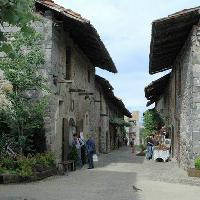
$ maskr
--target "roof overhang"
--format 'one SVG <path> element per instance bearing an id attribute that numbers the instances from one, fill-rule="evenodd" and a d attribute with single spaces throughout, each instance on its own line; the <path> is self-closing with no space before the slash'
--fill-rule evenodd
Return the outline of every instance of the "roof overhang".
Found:
<path id="1" fill-rule="evenodd" d="M 160 98 L 161 95 L 164 94 L 169 83 L 171 75 L 171 73 L 170 73 L 166 75 L 155 81 L 154 81 L 146 87 L 145 88 L 145 97 L 146 97 L 148 101 L 147 103 L 147 107 L 154 103 L 155 102 L 157 102 Z"/>
<path id="2" fill-rule="evenodd" d="M 117 74 L 117 70 L 115 65 L 105 46 L 96 30 L 90 23 L 90 21 L 82 17 L 81 16 L 80 14 L 76 13 L 69 9 L 65 9 L 65 8 L 56 4 L 51 0 L 36 0 L 35 7 L 36 5 L 36 10 L 43 13 L 48 10 L 52 11 L 54 15 L 54 19 L 55 18 L 63 23 L 64 30 L 66 30 L 70 35 L 74 41 L 89 59 L 94 66 Z"/>
<path id="3" fill-rule="evenodd" d="M 189 9 L 181 11 L 162 19 L 157 20 L 152 23 L 152 35 L 150 48 L 149 63 L 149 73 L 152 74 L 170 69 L 171 69 L 176 58 L 178 54 L 181 50 L 185 43 L 191 30 L 194 25 L 198 24 L 200 17 L 199 11 L 200 7 Z"/>
<path id="4" fill-rule="evenodd" d="M 125 116 L 130 117 L 131 117 L 131 114 L 128 109 L 127 110 L 124 104 L 121 99 L 117 98 L 114 94 L 112 85 L 109 82 L 109 81 L 100 76 L 96 75 L 95 76 L 95 81 L 99 84 L 100 84 L 103 90 L 105 98 L 110 102 L 111 102 L 113 106 L 115 106 L 118 110 L 122 110 L 121 111 Z"/>

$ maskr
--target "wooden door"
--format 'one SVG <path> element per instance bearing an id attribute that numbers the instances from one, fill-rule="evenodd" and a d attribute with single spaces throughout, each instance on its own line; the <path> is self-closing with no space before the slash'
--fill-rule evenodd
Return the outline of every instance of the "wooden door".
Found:
<path id="1" fill-rule="evenodd" d="M 69 153 L 69 124 L 67 119 L 65 118 L 63 118 L 62 129 L 62 161 L 66 161 Z"/>

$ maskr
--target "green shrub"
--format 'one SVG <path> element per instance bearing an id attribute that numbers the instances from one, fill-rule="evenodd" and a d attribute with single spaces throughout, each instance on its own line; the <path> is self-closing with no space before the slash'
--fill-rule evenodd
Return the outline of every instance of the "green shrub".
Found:
<path id="1" fill-rule="evenodd" d="M 1 162 L 1 166 L 4 168 L 12 170 L 16 168 L 16 162 L 13 158 L 6 156 L 8 157 L 3 157 L 0 162 Z"/>
<path id="2" fill-rule="evenodd" d="M 40 165 L 46 167 L 51 167 L 55 166 L 55 157 L 53 153 L 47 153 L 45 154 L 37 154 L 35 157 L 37 166 L 38 165 Z"/>
<path id="3" fill-rule="evenodd" d="M 195 160 L 195 168 L 200 169 L 200 157 L 197 157 Z"/>
<path id="4" fill-rule="evenodd" d="M 3 174 L 5 174 L 7 171 L 8 170 L 0 165 L 0 175 Z"/>
<path id="5" fill-rule="evenodd" d="M 35 156 L 36 162 L 36 164 L 41 166 L 48 167 L 48 163 L 44 154 L 38 154 Z"/>
<path id="6" fill-rule="evenodd" d="M 71 160 L 75 160 L 75 162 L 78 158 L 78 153 L 75 145 L 73 145 L 70 153 L 69 156 Z"/>
<path id="7" fill-rule="evenodd" d="M 48 166 L 53 167 L 57 164 L 55 162 L 55 157 L 53 153 L 49 152 L 51 153 L 47 153 L 45 154 L 46 160 L 48 164 Z"/>
<path id="8" fill-rule="evenodd" d="M 33 175 L 33 172 L 36 165 L 38 165 L 42 167 L 43 169 L 47 167 L 53 167 L 56 165 L 55 162 L 55 158 L 53 154 L 52 153 L 49 153 L 45 154 L 38 154 L 34 156 L 33 156 L 29 154 L 27 157 L 23 156 L 17 158 L 17 160 L 12 159 L 14 158 L 8 157 L 1 158 L 0 163 L 0 174 L 16 174 L 16 173 L 23 177 L 28 177 Z"/>
<path id="9" fill-rule="evenodd" d="M 18 166 L 17 171 L 20 176 L 24 177 L 28 177 L 33 175 L 33 171 L 34 159 L 27 157 L 20 157 L 17 161 Z"/>

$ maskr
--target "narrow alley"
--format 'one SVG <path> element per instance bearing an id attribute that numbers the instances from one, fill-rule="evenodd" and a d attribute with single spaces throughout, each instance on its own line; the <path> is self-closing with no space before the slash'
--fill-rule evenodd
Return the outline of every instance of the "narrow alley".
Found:
<path id="1" fill-rule="evenodd" d="M 82 169 L 74 172 L 70 172 L 68 176 L 56 176 L 37 182 L 13 185 L 1 185 L 0 190 L 0 200 L 63 200 L 67 199 L 74 200 L 81 200 L 85 199 L 90 200 L 157 200 L 169 200 L 167 199 L 186 200 L 190 199 L 194 200 L 199 199 L 200 193 L 199 187 L 200 185 L 200 180 L 197 178 L 189 178 L 185 171 L 177 167 L 175 162 L 173 161 L 166 163 L 151 161 L 149 161 L 141 157 L 132 156 L 129 148 L 122 147 L 122 149 L 114 151 L 109 154 L 105 154 L 101 155 L 100 160 L 94 170 L 88 170 L 86 165 Z"/>

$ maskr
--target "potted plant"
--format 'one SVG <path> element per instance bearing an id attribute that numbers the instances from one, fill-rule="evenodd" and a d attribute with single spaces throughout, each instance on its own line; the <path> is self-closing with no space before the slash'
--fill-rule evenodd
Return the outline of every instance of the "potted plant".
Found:
<path id="1" fill-rule="evenodd" d="M 78 153 L 75 145 L 73 145 L 71 151 L 69 155 L 69 159 L 70 159 L 75 161 L 75 170 L 76 168 L 76 163 L 78 159 Z"/>

